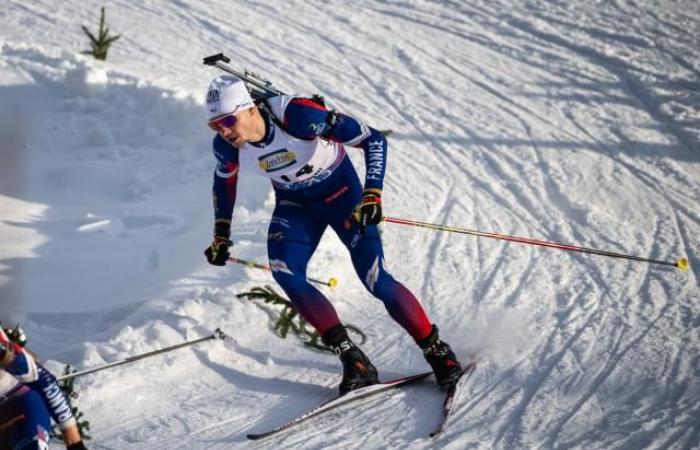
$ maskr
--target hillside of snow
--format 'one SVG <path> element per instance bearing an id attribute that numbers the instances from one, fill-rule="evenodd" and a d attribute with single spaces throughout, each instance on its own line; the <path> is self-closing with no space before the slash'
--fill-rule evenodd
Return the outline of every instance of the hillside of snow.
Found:
<path id="1" fill-rule="evenodd" d="M 218 326 L 229 336 L 78 379 L 79 405 L 92 427 L 91 449 L 370 448 L 477 448 L 700 449 L 700 21 L 700 3 L 693 1 L 548 2 L 375 0 L 341 1 L 149 0 L 145 1 L 7 0 L 0 10 L 0 320 L 24 324 L 32 348 L 54 369 L 91 367 L 211 334 Z M 354 114 L 376 128 L 391 130 L 383 204 L 387 216 L 560 242 L 672 262 L 687 255 L 690 271 L 626 260 L 571 253 L 392 224 L 382 224 L 387 265 L 392 274 L 414 292 L 462 359 L 480 358 L 480 366 L 458 395 L 455 414 L 438 440 L 428 438 L 441 410 L 441 394 L 430 381 L 316 419 L 286 433 L 252 444 L 244 435 L 272 428 L 332 397 L 341 378 L 338 358 L 309 350 L 293 338 L 282 340 L 270 329 L 271 308 L 235 295 L 274 282 L 267 272 L 231 264 L 223 268 L 208 266 L 202 254 L 212 235 L 211 185 L 214 162 L 203 103 L 209 80 L 221 72 L 202 64 L 202 58 L 221 51 L 232 58 L 232 67 L 257 71 L 285 92 L 321 93 L 335 109 Z M 358 326 L 369 336 L 364 348 L 385 379 L 428 369 L 412 339 L 388 317 L 382 304 L 364 290 L 339 239 L 328 231 L 310 264 L 310 277 L 341 280 L 336 290 L 325 289 L 344 321 Z M 234 219 L 233 255 L 266 264 L 267 224 L 275 199 L 268 181 L 242 174 Z M 102 63 L 80 53 L 89 47 L 80 25 L 95 30 L 102 5 L 112 34 L 121 34 Z M 359 172 L 364 171 L 361 150 L 350 154 Z"/>

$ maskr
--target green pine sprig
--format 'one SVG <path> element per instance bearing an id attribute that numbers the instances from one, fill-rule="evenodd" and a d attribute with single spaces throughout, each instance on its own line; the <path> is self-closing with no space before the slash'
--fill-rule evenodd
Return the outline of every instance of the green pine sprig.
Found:
<path id="1" fill-rule="evenodd" d="M 333 353 L 333 350 L 323 344 L 317 331 L 308 329 L 307 323 L 298 313 L 291 301 L 281 296 L 269 285 L 265 285 L 265 287 L 254 287 L 248 292 L 241 293 L 236 295 L 237 298 L 245 298 L 251 300 L 262 300 L 267 304 L 282 307 L 281 311 L 272 319 L 274 322 L 273 329 L 278 336 L 284 339 L 290 332 L 301 340 L 306 347 L 325 352 Z M 345 325 L 347 329 L 360 337 L 360 346 L 366 342 L 366 335 L 357 327 L 353 325 Z"/>
<path id="2" fill-rule="evenodd" d="M 109 27 L 105 27 L 105 8 L 102 6 L 99 27 L 97 36 L 90 32 L 87 27 L 83 25 L 82 29 L 89 39 L 90 40 L 91 50 L 82 51 L 83 54 L 90 54 L 96 59 L 104 61 L 107 57 L 107 53 L 112 43 L 121 37 L 121 35 L 109 36 Z"/>

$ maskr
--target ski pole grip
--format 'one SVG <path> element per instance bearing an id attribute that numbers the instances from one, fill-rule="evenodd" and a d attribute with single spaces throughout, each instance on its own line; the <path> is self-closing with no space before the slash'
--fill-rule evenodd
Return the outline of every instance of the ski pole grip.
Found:
<path id="1" fill-rule="evenodd" d="M 222 53 L 218 53 L 218 54 L 213 55 L 203 58 L 203 63 L 204 65 L 208 65 L 215 66 L 217 62 L 222 61 L 226 63 L 230 63 L 231 59 L 227 57 Z"/>

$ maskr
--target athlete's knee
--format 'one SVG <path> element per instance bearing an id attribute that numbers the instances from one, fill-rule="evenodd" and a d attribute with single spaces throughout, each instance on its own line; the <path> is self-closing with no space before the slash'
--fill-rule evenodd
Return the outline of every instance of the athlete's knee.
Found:
<path id="1" fill-rule="evenodd" d="M 288 266 L 287 263 L 282 260 L 270 259 L 270 265 L 273 277 L 277 283 L 285 289 L 285 291 L 296 290 L 304 287 L 308 283 L 306 280 L 305 274 L 301 271 Z"/>
<path id="2" fill-rule="evenodd" d="M 359 274 L 362 279 L 363 284 L 368 291 L 376 297 L 383 300 L 391 298 L 392 294 L 392 287 L 396 282 L 393 277 L 389 274 L 383 266 L 383 260 L 377 258 L 367 271 Z"/>

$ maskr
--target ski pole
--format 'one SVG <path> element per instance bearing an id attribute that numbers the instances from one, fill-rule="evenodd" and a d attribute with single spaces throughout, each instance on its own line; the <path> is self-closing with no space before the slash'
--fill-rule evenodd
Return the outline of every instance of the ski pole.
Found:
<path id="1" fill-rule="evenodd" d="M 228 260 L 239 264 L 272 272 L 272 268 L 268 265 L 264 265 L 247 260 L 241 259 L 234 257 L 229 257 Z M 306 278 L 307 281 L 327 286 L 332 289 L 336 287 L 338 283 L 338 280 L 332 276 L 328 281 L 325 281 L 309 277 Z"/>
<path id="2" fill-rule="evenodd" d="M 689 264 L 687 258 L 683 257 L 674 262 L 645 258 L 613 252 L 599 250 L 571 245 L 527 238 L 460 228 L 414 221 L 389 217 L 384 217 L 383 220 L 387 222 L 431 229 L 471 235 L 479 237 L 484 237 L 512 242 L 553 248 L 557 249 L 598 255 L 632 260 L 675 267 L 684 272 L 689 269 Z"/>
<path id="3" fill-rule="evenodd" d="M 159 354 L 167 352 L 208 340 L 215 339 L 225 339 L 226 336 L 218 327 L 213 334 L 205 337 L 185 342 L 161 349 L 126 358 L 122 360 L 117 361 L 100 366 L 68 374 L 57 378 L 58 381 L 61 381 L 101 371 L 120 365 L 132 362 Z"/>

